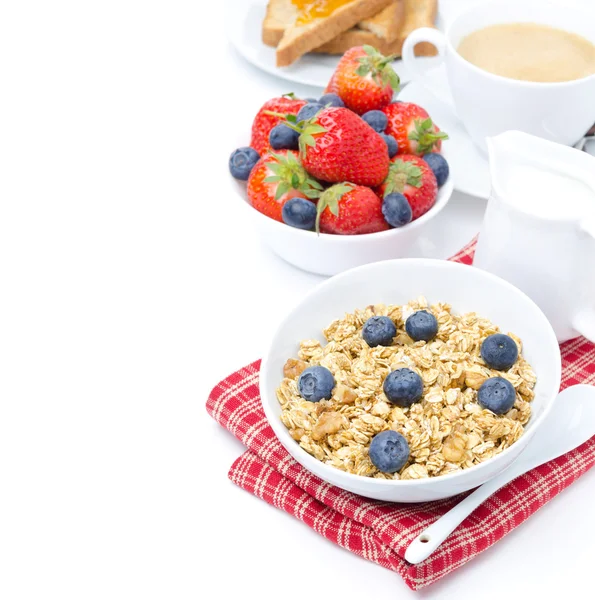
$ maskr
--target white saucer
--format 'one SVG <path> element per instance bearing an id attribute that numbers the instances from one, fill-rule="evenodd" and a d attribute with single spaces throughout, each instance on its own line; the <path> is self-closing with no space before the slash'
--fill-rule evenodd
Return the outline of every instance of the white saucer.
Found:
<path id="1" fill-rule="evenodd" d="M 293 82 L 325 88 L 339 61 L 340 56 L 320 54 L 308 54 L 302 57 L 291 66 L 280 68 L 276 66 L 275 49 L 264 44 L 261 39 L 262 24 L 266 11 L 267 0 L 228 0 L 227 19 L 227 35 L 230 42 L 243 57 L 257 67 L 271 74 Z M 403 83 L 409 82 L 411 78 L 401 60 L 396 60 L 393 66 Z M 438 15 L 437 26 L 441 28 L 441 19 Z M 431 64 L 432 58 L 422 59 Z"/>
<path id="2" fill-rule="evenodd" d="M 425 108 L 434 122 L 449 135 L 449 139 L 443 144 L 447 151 L 450 169 L 455 189 L 464 193 L 481 198 L 488 199 L 490 191 L 490 178 L 487 157 L 483 155 L 473 143 L 460 121 L 445 104 L 440 101 L 420 84 L 411 82 L 398 95 L 399 100 L 416 103 Z"/>

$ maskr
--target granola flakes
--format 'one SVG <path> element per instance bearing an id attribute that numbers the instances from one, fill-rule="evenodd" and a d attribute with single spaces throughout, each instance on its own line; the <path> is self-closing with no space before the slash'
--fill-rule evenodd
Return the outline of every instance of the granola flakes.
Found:
<path id="1" fill-rule="evenodd" d="M 426 299 L 421 297 L 404 305 L 373 305 L 333 321 L 323 332 L 327 342 L 324 346 L 317 340 L 305 340 L 301 342 L 297 360 L 289 357 L 277 395 L 282 409 L 281 420 L 301 447 L 322 462 L 353 474 L 385 479 L 417 479 L 438 476 L 468 468 L 490 459 L 518 440 L 531 416 L 531 404 L 536 375 L 521 353 L 521 339 L 508 332 L 519 348 L 519 356 L 515 364 L 506 372 L 489 369 L 480 356 L 480 344 L 489 335 L 499 332 L 498 327 L 475 313 L 453 315 L 449 304 L 437 303 L 429 308 L 439 323 L 437 336 L 429 342 L 415 342 L 405 333 L 404 322 L 414 312 L 428 307 Z M 410 448 L 409 460 L 399 472 L 392 474 L 380 472 L 371 462 L 368 451 L 371 440 L 378 432 L 392 429 L 405 436 Z M 424 384 L 423 399 L 407 408 L 390 404 L 383 391 L 383 381 L 390 372 L 406 366 L 420 375 Z M 477 404 L 477 390 L 487 378 L 505 377 L 515 387 L 516 399 L 513 409 L 501 417 Z M 331 371 L 336 381 L 332 398 L 315 403 L 303 399 L 298 392 L 298 377 L 303 370 L 314 365 L 324 366 Z M 398 328 L 392 346 L 369 347 L 361 336 L 362 325 L 373 315 L 389 316 Z"/>

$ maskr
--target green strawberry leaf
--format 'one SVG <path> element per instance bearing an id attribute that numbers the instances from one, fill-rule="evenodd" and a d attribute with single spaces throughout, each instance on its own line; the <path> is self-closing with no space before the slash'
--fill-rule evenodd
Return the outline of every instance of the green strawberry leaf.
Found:
<path id="1" fill-rule="evenodd" d="M 281 164 L 277 163 L 270 162 L 269 164 L 268 162 L 268 167 L 275 175 L 279 175 L 281 171 L 282 167 Z"/>
<path id="2" fill-rule="evenodd" d="M 274 199 L 279 201 L 281 197 L 291 190 L 299 191 L 308 198 L 315 199 L 319 197 L 323 188 L 321 184 L 309 175 L 303 166 L 298 156 L 292 152 L 288 152 L 284 155 L 272 152 L 269 154 L 276 160 L 267 162 L 267 167 L 273 171 L 274 175 L 267 176 L 263 181 L 267 183 L 276 184 Z"/>
<path id="3" fill-rule="evenodd" d="M 316 145 L 314 139 L 311 135 L 303 134 L 300 137 L 300 143 L 304 142 L 303 143 L 304 145 L 313 147 Z"/>
<path id="4" fill-rule="evenodd" d="M 284 194 L 288 192 L 291 188 L 289 184 L 285 182 L 281 182 L 277 187 L 277 189 L 275 195 L 275 200 L 279 200 Z"/>
<path id="5" fill-rule="evenodd" d="M 339 202 L 345 194 L 354 189 L 354 184 L 348 183 L 343 183 L 341 184 L 336 184 L 327 189 L 320 196 L 317 205 L 317 213 L 315 225 L 315 229 L 317 233 L 320 233 L 319 224 L 321 215 L 327 207 L 334 216 L 339 217 Z"/>
<path id="6" fill-rule="evenodd" d="M 322 190 L 324 188 L 323 187 L 319 182 L 314 179 L 310 178 L 308 178 L 307 180 L 306 178 L 306 183 L 310 185 L 312 187 L 318 190 Z"/>
<path id="7" fill-rule="evenodd" d="M 363 45 L 365 56 L 358 57 L 357 60 L 360 63 L 354 72 L 359 76 L 364 77 L 371 73 L 374 81 L 378 86 L 383 88 L 389 85 L 394 91 L 398 91 L 400 83 L 400 79 L 393 69 L 392 64 L 396 57 L 395 55 L 385 56 L 369 45 Z"/>
<path id="8" fill-rule="evenodd" d="M 385 186 L 384 197 L 395 192 L 403 193 L 405 186 L 409 185 L 417 188 L 421 187 L 423 173 L 420 167 L 412 163 L 399 159 L 391 163 L 389 167 L 389 172 L 384 182 Z"/>
<path id="9" fill-rule="evenodd" d="M 296 97 L 295 93 L 291 92 L 289 93 L 285 93 L 280 97 L 286 97 L 292 99 L 296 99 Z"/>
<path id="10" fill-rule="evenodd" d="M 361 65 L 357 67 L 356 71 L 355 71 L 358 76 L 364 77 L 370 72 L 370 68 L 369 66 L 365 64 L 361 64 Z"/>
<path id="11" fill-rule="evenodd" d="M 429 117 L 422 120 L 418 119 L 414 119 L 414 129 L 409 133 L 408 138 L 411 140 L 416 141 L 418 146 L 417 149 L 419 153 L 424 153 L 431 152 L 438 141 L 448 139 L 448 135 L 444 132 L 440 131 L 436 131 L 432 121 Z"/>

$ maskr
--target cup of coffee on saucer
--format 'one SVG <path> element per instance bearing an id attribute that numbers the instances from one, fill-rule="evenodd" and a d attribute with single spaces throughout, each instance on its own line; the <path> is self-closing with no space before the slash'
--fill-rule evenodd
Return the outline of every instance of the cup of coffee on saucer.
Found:
<path id="1" fill-rule="evenodd" d="M 449 25 L 445 33 L 429 28 L 414 30 L 404 42 L 402 57 L 414 80 L 422 84 L 441 100 L 450 105 L 477 146 L 485 153 L 487 149 L 485 139 L 508 130 L 521 131 L 566 145 L 572 145 L 582 138 L 595 121 L 595 14 L 562 4 L 539 0 L 498 0 L 475 6 L 459 14 Z M 414 47 L 421 42 L 433 43 L 445 64 L 448 84 L 441 81 L 414 56 Z"/>

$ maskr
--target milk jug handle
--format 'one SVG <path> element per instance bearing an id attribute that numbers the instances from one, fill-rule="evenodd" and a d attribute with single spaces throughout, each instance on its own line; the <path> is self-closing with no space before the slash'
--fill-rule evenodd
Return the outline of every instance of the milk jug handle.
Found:
<path id="1" fill-rule="evenodd" d="M 595 344 L 595 217 L 590 217 L 579 223 L 579 229 L 585 240 L 587 250 L 586 255 L 586 268 L 583 272 L 584 278 L 586 276 L 584 292 L 581 298 L 584 305 L 580 307 L 573 317 L 572 322 L 573 328 L 583 336 Z"/>

